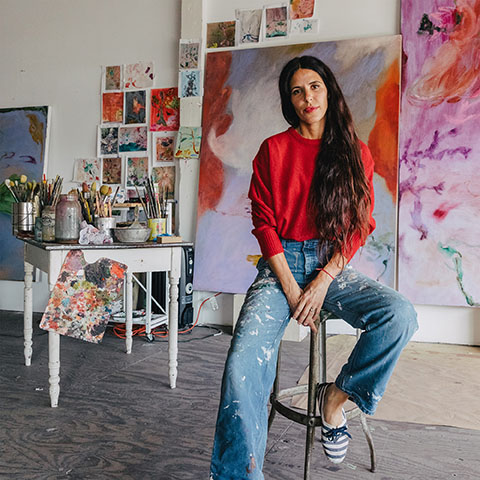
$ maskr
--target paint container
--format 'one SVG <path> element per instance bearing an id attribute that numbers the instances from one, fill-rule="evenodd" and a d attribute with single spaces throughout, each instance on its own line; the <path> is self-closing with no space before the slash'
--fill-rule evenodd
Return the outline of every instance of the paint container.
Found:
<path id="1" fill-rule="evenodd" d="M 116 226 L 116 218 L 114 217 L 96 217 L 94 222 L 99 231 L 106 234 L 107 235 L 111 238 L 113 238 L 112 231 Z"/>
<path id="2" fill-rule="evenodd" d="M 60 195 L 60 201 L 57 203 L 55 211 L 55 241 L 61 243 L 77 243 L 79 238 L 80 224 L 82 218 L 81 207 L 76 194 L 66 194 L 64 195 Z"/>
<path id="3" fill-rule="evenodd" d="M 15 235 L 19 233 L 33 232 L 34 228 L 34 210 L 32 202 L 18 202 L 12 204 L 12 233 Z"/>
<path id="4" fill-rule="evenodd" d="M 42 218 L 39 216 L 38 215 L 35 219 L 34 230 L 34 239 L 39 242 L 42 242 Z"/>
<path id="5" fill-rule="evenodd" d="M 55 242 L 55 206 L 50 205 L 46 205 L 43 209 L 42 214 L 42 242 Z"/>
<path id="6" fill-rule="evenodd" d="M 149 240 L 154 240 L 157 236 L 162 235 L 166 233 L 166 218 L 156 218 L 152 219 L 148 219 L 148 226 L 151 230 L 149 238 Z"/>

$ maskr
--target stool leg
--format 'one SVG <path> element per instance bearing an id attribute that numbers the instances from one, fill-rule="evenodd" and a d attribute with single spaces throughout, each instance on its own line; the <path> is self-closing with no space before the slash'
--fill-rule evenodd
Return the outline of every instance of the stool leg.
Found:
<path id="1" fill-rule="evenodd" d="M 317 404 L 316 399 L 317 387 L 319 379 L 319 326 L 319 320 L 316 321 L 317 333 L 311 331 L 310 348 L 309 373 L 308 396 L 307 414 L 308 418 L 306 438 L 304 473 L 304 480 L 309 480 L 310 476 L 310 465 L 311 455 L 314 445 L 315 426 L 316 406 Z"/>
<path id="2" fill-rule="evenodd" d="M 276 409 L 274 403 L 277 397 L 279 389 L 280 366 L 281 360 L 281 348 L 282 342 L 280 342 L 277 358 L 276 373 L 272 391 L 270 398 L 271 408 L 268 419 L 268 431 L 269 431 L 274 419 L 276 413 Z"/>
<path id="3" fill-rule="evenodd" d="M 375 472 L 376 468 L 376 459 L 374 446 L 373 441 L 370 430 L 367 423 L 365 414 L 362 412 L 360 415 L 360 422 L 361 420 L 362 429 L 364 433 L 370 450 L 371 472 Z"/>

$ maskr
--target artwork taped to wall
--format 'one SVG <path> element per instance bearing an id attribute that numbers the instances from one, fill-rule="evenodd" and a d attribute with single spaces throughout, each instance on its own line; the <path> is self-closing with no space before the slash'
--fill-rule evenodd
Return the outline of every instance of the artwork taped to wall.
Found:
<path id="1" fill-rule="evenodd" d="M 376 198 L 374 215 L 378 226 L 352 261 L 356 268 L 390 286 L 394 285 L 395 269 L 396 208 L 398 145 L 399 74 L 401 36 L 392 36 L 340 41 L 207 53 L 203 121 L 203 136 L 200 160 L 199 191 L 196 248 L 195 288 L 199 290 L 244 293 L 254 278 L 260 251 L 252 230 L 250 206 L 247 196 L 250 181 L 252 161 L 264 139 L 287 128 L 281 112 L 277 83 L 282 66 L 294 56 L 313 55 L 322 59 L 336 74 L 354 118 L 360 138 L 369 145 L 376 164 L 374 183 Z"/>
<path id="2" fill-rule="evenodd" d="M 107 157 L 102 159 L 102 183 L 107 184 L 122 184 L 122 157 Z"/>
<path id="3" fill-rule="evenodd" d="M 124 100 L 124 96 L 123 92 L 107 92 L 102 94 L 102 123 L 123 123 Z"/>
<path id="4" fill-rule="evenodd" d="M 200 41 L 191 39 L 192 40 L 181 39 L 179 43 L 179 69 L 195 69 L 199 68 L 200 48 Z"/>
<path id="5" fill-rule="evenodd" d="M 150 127 L 150 131 L 174 131 L 178 130 L 180 122 L 180 104 L 177 87 L 171 87 L 173 88 L 155 89 L 151 89 L 151 104 Z"/>
<path id="6" fill-rule="evenodd" d="M 405 64 L 403 69 L 401 126 L 400 135 L 399 232 L 399 290 L 414 303 L 459 306 L 480 306 L 480 224 L 477 220 L 480 209 L 480 191 L 478 178 L 480 151 L 479 123 L 480 119 L 480 67 L 478 61 L 478 39 L 480 35 L 480 1 L 444 0 L 418 2 L 402 0 L 402 27 Z"/>
<path id="7" fill-rule="evenodd" d="M 312 17 L 314 13 L 315 0 L 290 0 L 290 19 L 292 20 Z"/>
<path id="8" fill-rule="evenodd" d="M 278 6 L 276 7 L 265 7 L 265 38 L 268 39 L 279 37 L 286 37 L 288 33 L 288 13 L 287 6 Z"/>
<path id="9" fill-rule="evenodd" d="M 98 156 L 116 156 L 118 153 L 118 144 L 119 128 L 111 126 L 98 126 Z"/>
<path id="10" fill-rule="evenodd" d="M 175 155 L 176 158 L 188 158 L 195 159 L 199 157 L 200 151 L 201 142 L 202 134 L 202 127 L 189 127 L 181 126 L 178 132 L 176 140 Z"/>
<path id="11" fill-rule="evenodd" d="M 160 163 L 171 162 L 174 160 L 175 134 L 166 134 L 155 132 L 152 134 L 153 152 L 153 159 L 154 163 Z"/>
<path id="12" fill-rule="evenodd" d="M 318 19 L 310 19 L 302 18 L 304 19 L 290 20 L 290 34 L 293 35 L 309 34 L 314 33 L 318 33 L 319 29 L 319 23 Z"/>
<path id="13" fill-rule="evenodd" d="M 146 122 L 146 116 L 147 94 L 146 90 L 140 90 L 136 91 L 129 91 L 125 92 L 125 124 L 142 124 Z"/>
<path id="14" fill-rule="evenodd" d="M 237 38 L 237 44 L 254 43 L 258 43 L 260 38 L 263 11 L 261 9 L 251 10 L 241 10 L 236 10 L 237 28 L 236 32 Z"/>
<path id="15" fill-rule="evenodd" d="M 101 160 L 98 158 L 78 158 L 74 160 L 74 165 L 73 182 L 83 183 L 84 182 L 91 183 L 95 181 L 99 182 L 101 178 Z"/>
<path id="16" fill-rule="evenodd" d="M 175 167 L 173 164 L 172 166 L 152 167 L 152 173 L 153 179 L 155 184 L 158 184 L 160 194 L 162 198 L 173 199 L 175 198 Z"/>
<path id="17" fill-rule="evenodd" d="M 180 70 L 179 73 L 179 95 L 181 98 L 192 97 L 197 97 L 202 96 L 201 87 L 201 70 Z"/>
<path id="18" fill-rule="evenodd" d="M 15 238 L 12 234 L 12 224 L 11 215 L 13 198 L 2 181 L 14 174 L 20 175 L 25 174 L 29 181 L 34 180 L 39 182 L 46 170 L 50 124 L 50 107 L 46 106 L 33 107 L 7 108 L 0 109 L 0 177 L 1 181 L 0 194 L 0 280 L 23 280 L 24 265 L 23 260 L 23 242 Z"/>
<path id="19" fill-rule="evenodd" d="M 82 250 L 73 250 L 68 252 L 40 323 L 40 328 L 93 343 L 99 343 L 103 338 L 104 332 L 112 314 L 119 312 L 122 308 L 123 286 L 127 266 L 111 259 L 103 258 L 92 264 L 86 263 Z"/>
<path id="20" fill-rule="evenodd" d="M 129 64 L 125 65 L 124 74 L 124 86 L 125 90 L 131 90 L 149 88 L 153 87 L 154 73 L 154 66 L 153 62 L 137 62 L 139 63 Z"/>
<path id="21" fill-rule="evenodd" d="M 131 152 L 146 152 L 148 149 L 148 127 L 146 126 L 121 126 L 118 130 L 118 150 L 120 153 Z"/>
<path id="22" fill-rule="evenodd" d="M 116 66 L 109 66 L 103 67 L 102 72 L 102 91 L 113 91 L 122 89 L 123 81 L 122 74 L 123 68 L 120 64 Z"/>
<path id="23" fill-rule="evenodd" d="M 149 178 L 148 157 L 128 157 L 127 160 L 127 179 L 126 183 L 127 187 L 144 186 Z"/>
<path id="24" fill-rule="evenodd" d="M 227 21 L 223 22 L 209 23 L 207 25 L 207 37 L 206 44 L 207 48 L 212 48 L 231 47 L 235 46 L 235 37 L 236 21 Z"/>

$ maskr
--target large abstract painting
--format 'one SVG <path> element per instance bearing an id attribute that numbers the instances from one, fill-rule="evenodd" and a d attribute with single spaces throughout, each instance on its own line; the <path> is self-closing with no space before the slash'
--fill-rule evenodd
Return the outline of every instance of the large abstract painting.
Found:
<path id="1" fill-rule="evenodd" d="M 200 165 L 199 192 L 194 288 L 201 290 L 244 293 L 255 276 L 255 265 L 259 257 L 259 247 L 251 232 L 250 203 L 247 197 L 251 173 L 252 161 L 264 139 L 289 127 L 282 117 L 277 84 L 280 71 L 285 63 L 295 56 L 312 55 L 319 57 L 334 71 L 351 108 L 360 138 L 369 145 L 376 163 L 374 184 L 376 195 L 375 215 L 378 227 L 365 246 L 353 259 L 353 263 L 367 274 L 389 285 L 393 285 L 395 272 L 396 206 L 398 159 L 399 78 L 401 42 L 400 36 L 373 38 L 210 53 L 207 55 L 204 94 L 203 129 Z"/>
<path id="2" fill-rule="evenodd" d="M 4 180 L 13 174 L 26 175 L 29 181 L 35 180 L 40 181 L 43 173 L 48 146 L 48 117 L 49 107 L 39 107 L 11 108 L 0 109 L 0 181 L 2 185 L 0 189 L 0 280 L 23 280 L 23 243 L 12 235 L 11 218 L 11 204 L 14 199 L 3 184 Z"/>
<path id="3" fill-rule="evenodd" d="M 400 153 L 399 264 L 399 290 L 415 303 L 460 306 L 480 306 L 480 191 L 479 171 L 480 151 L 480 0 L 426 0 L 421 2 L 402 0 L 402 24 L 405 63 L 403 72 Z"/>

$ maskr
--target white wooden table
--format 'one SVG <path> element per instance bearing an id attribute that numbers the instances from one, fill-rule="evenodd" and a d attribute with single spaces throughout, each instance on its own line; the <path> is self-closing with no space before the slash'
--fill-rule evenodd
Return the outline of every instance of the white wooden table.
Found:
<path id="1" fill-rule="evenodd" d="M 137 244 L 122 244 L 118 243 L 98 246 L 92 245 L 62 244 L 37 242 L 32 238 L 17 237 L 24 241 L 24 267 L 25 271 L 24 290 L 24 346 L 25 366 L 31 366 L 32 350 L 32 287 L 33 271 L 35 267 L 47 273 L 50 293 L 57 280 L 60 270 L 69 251 L 75 249 L 81 249 L 87 262 L 92 263 L 103 257 L 112 259 L 128 266 L 125 279 L 126 284 L 124 301 L 126 322 L 126 353 L 131 353 L 132 345 L 132 273 L 153 272 L 165 271 L 169 273 L 169 302 L 168 313 L 169 329 L 168 342 L 169 360 L 168 364 L 171 389 L 176 387 L 177 371 L 178 337 L 178 286 L 181 269 L 182 247 L 193 245 L 187 242 L 168 244 L 145 243 Z M 49 331 L 49 388 L 51 407 L 57 407 L 60 389 L 60 334 Z"/>

